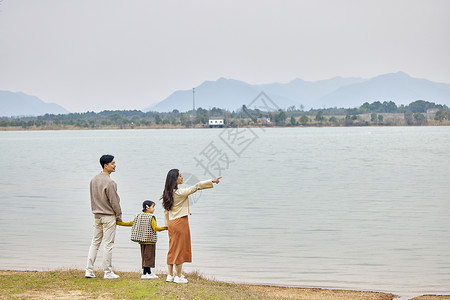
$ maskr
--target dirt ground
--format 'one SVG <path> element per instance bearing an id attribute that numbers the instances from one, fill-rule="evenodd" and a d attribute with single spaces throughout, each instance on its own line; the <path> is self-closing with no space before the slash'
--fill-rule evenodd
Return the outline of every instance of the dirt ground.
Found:
<path id="1" fill-rule="evenodd" d="M 263 293 L 272 297 L 281 297 L 291 299 L 318 300 L 387 300 L 396 299 L 396 296 L 392 294 L 373 292 L 358 291 L 325 289 L 309 288 L 295 288 L 271 286 L 245 285 L 249 288 Z M 424 295 L 422 296 L 409 299 L 412 300 L 450 300 L 450 295 L 443 296 L 431 295 Z"/>

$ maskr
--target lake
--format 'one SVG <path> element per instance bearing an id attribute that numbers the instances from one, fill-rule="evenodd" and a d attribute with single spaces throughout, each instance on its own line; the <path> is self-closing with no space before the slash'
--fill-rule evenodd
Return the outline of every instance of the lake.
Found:
<path id="1" fill-rule="evenodd" d="M 191 198 L 193 214 L 189 217 L 192 237 L 193 263 L 183 265 L 187 272 L 197 270 L 207 277 L 234 282 L 263 283 L 279 285 L 384 291 L 406 296 L 429 293 L 450 294 L 450 183 L 449 178 L 450 156 L 450 127 L 349 127 L 343 128 L 276 128 L 43 131 L 0 132 L 0 218 L 3 224 L 0 234 L 0 269 L 41 270 L 60 268 L 84 268 L 92 234 L 93 217 L 90 211 L 89 180 L 102 170 L 98 161 L 102 154 L 114 154 L 117 167 L 111 176 L 117 183 L 125 220 L 132 220 L 141 209 L 141 202 L 147 199 L 157 202 L 155 214 L 159 225 L 164 225 L 162 205 L 159 201 L 167 171 L 173 168 L 180 169 L 187 184 L 221 175 L 223 180 L 212 189 L 199 192 Z M 130 240 L 130 227 L 118 227 L 112 265 L 118 271 L 140 271 L 140 247 Z M 168 248 L 167 232 L 158 233 L 156 264 L 159 271 L 166 271 L 165 261 Z M 98 252 L 96 267 L 101 268 L 102 251 Z"/>

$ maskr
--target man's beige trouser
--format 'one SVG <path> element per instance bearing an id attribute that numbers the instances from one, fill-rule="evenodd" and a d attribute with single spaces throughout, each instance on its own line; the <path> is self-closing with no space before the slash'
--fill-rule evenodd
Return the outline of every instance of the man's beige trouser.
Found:
<path id="1" fill-rule="evenodd" d="M 94 265 L 100 244 L 101 244 L 103 240 L 104 247 L 103 262 L 103 268 L 105 272 L 112 272 L 112 251 L 115 239 L 116 229 L 116 216 L 107 216 L 99 218 L 95 218 L 94 225 L 94 233 L 92 241 L 90 246 L 86 270 L 90 271 L 94 271 Z"/>

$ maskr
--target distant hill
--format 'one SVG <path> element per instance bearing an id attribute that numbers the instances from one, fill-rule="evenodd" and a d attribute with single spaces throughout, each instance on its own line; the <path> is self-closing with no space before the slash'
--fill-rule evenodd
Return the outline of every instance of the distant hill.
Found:
<path id="1" fill-rule="evenodd" d="M 424 79 L 413 78 L 402 72 L 397 72 L 378 76 L 366 81 L 341 87 L 335 91 L 325 96 L 320 99 L 320 104 L 326 107 L 342 106 L 349 107 L 361 106 L 364 102 L 385 101 L 392 101 L 399 105 L 402 104 L 408 104 L 417 100 L 424 100 L 435 103 L 450 106 L 450 84 L 437 83 Z"/>
<path id="2" fill-rule="evenodd" d="M 360 107 L 364 102 L 387 101 L 392 101 L 399 105 L 408 104 L 417 100 L 424 100 L 450 106 L 450 84 L 437 83 L 424 79 L 413 78 L 403 72 L 397 72 L 378 76 L 370 79 L 337 77 L 325 80 L 310 82 L 299 79 L 284 84 L 280 83 L 257 85 L 252 85 L 238 80 L 221 78 L 216 81 L 206 81 L 199 86 L 195 88 L 195 100 L 196 108 L 201 107 L 206 109 L 214 107 L 227 109 L 232 111 L 251 103 L 263 90 L 277 106 L 284 109 L 294 105 L 298 108 L 302 106 L 307 110 L 314 108 L 332 107 L 347 108 Z M 166 112 L 175 109 L 182 111 L 192 110 L 193 100 L 192 90 L 175 92 L 165 99 L 154 106 L 148 107 L 143 111 L 153 111 Z"/>
<path id="3" fill-rule="evenodd" d="M 253 86 L 241 81 L 230 79 L 221 78 L 216 81 L 206 81 L 199 86 L 195 88 L 195 104 L 196 108 L 201 107 L 206 109 L 214 107 L 219 107 L 232 111 L 252 101 L 261 91 L 257 86 Z M 177 91 L 161 102 L 154 106 L 148 108 L 143 111 L 150 111 L 148 110 L 163 112 L 171 111 L 177 109 L 180 111 L 187 111 L 192 109 L 193 105 L 193 93 L 191 89 L 187 91 Z M 292 100 L 281 95 L 276 95 L 277 105 L 287 107 L 296 104 Z M 271 98 L 276 96 L 267 93 Z"/>
<path id="4" fill-rule="evenodd" d="M 56 104 L 52 103 L 46 103 L 37 97 L 25 94 L 21 92 L 16 93 L 8 91 L 0 91 L 0 116 L 6 117 L 19 116 L 38 116 L 47 114 L 65 114 L 70 113 L 64 108 Z"/>

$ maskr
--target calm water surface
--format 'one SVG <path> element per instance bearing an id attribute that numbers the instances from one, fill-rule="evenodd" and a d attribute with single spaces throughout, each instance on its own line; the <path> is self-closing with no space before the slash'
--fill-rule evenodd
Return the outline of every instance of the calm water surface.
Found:
<path id="1" fill-rule="evenodd" d="M 3 224 L 0 234 L 0 269 L 41 270 L 60 268 L 84 268 L 91 237 L 93 216 L 90 212 L 89 180 L 101 170 L 98 160 L 103 153 L 115 154 L 117 167 L 112 177 L 117 183 L 125 220 L 131 220 L 140 210 L 144 199 L 158 200 L 163 188 L 166 172 L 172 168 L 179 168 L 190 183 L 222 172 L 223 181 L 213 189 L 200 192 L 192 200 L 193 214 L 190 218 L 194 263 L 185 265 L 186 271 L 198 270 L 208 277 L 228 281 L 315 287 L 326 287 L 384 291 L 407 296 L 429 293 L 450 294 L 450 183 L 449 178 L 450 156 L 450 127 L 369 127 L 365 128 L 296 128 L 227 130 L 223 129 L 0 132 L 0 218 Z M 138 272 L 140 268 L 139 246 L 129 240 L 130 228 L 119 227 L 112 261 L 117 270 Z M 167 232 L 159 233 L 157 248 L 157 268 L 164 272 L 168 245 Z M 163 209 L 158 201 L 156 214 L 159 225 L 163 225 Z M 96 266 L 100 268 L 102 255 L 100 251 Z"/>

